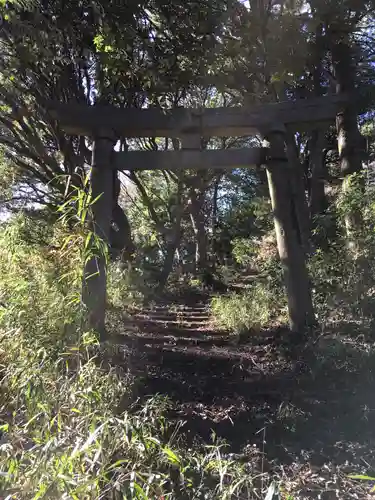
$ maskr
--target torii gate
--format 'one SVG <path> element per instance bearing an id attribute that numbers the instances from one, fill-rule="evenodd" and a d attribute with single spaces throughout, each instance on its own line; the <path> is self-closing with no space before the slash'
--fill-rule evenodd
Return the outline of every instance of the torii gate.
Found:
<path id="1" fill-rule="evenodd" d="M 290 324 L 292 331 L 300 331 L 315 320 L 311 304 L 311 294 L 304 253 L 296 226 L 296 217 L 291 176 L 285 145 L 285 132 L 305 131 L 317 128 L 332 121 L 345 104 L 346 96 L 338 95 L 305 100 L 284 102 L 261 105 L 248 109 L 244 107 L 228 108 L 182 108 L 163 110 L 156 108 L 141 109 L 133 108 L 122 109 L 103 105 L 92 106 L 74 103 L 51 103 L 48 108 L 51 115 L 67 134 L 92 137 L 94 141 L 92 156 L 91 189 L 94 198 L 101 195 L 93 207 L 93 229 L 108 244 L 111 222 L 113 191 L 112 170 L 141 170 L 166 169 L 171 170 L 213 168 L 228 169 L 266 165 L 279 254 L 283 265 L 288 302 Z M 87 308 L 89 325 L 105 338 L 106 274 L 105 255 L 93 258 L 86 263 L 84 271 L 82 298 Z M 181 151 L 148 151 L 114 152 L 114 146 L 119 138 L 132 138 L 137 137 L 169 137 L 183 139 Z M 268 147 L 221 150 L 199 150 L 199 138 L 217 136 L 228 137 L 253 135 L 261 134 L 268 143 Z"/>

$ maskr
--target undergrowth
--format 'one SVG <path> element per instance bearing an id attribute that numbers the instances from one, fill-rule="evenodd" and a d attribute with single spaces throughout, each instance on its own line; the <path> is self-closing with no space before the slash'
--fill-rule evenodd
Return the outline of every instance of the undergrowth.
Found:
<path id="1" fill-rule="evenodd" d="M 284 298 L 282 270 L 277 255 L 275 239 L 270 234 L 266 234 L 260 241 L 253 239 L 239 239 L 234 241 L 234 253 L 237 264 L 246 268 L 242 270 L 245 278 L 248 271 L 253 272 L 253 279 L 236 293 L 225 296 L 214 297 L 211 301 L 211 311 L 217 325 L 235 333 L 258 332 L 262 327 L 270 326 L 271 322 L 286 322 L 285 296 Z M 243 278 L 240 272 L 235 280 L 240 283 Z"/>
<path id="2" fill-rule="evenodd" d="M 223 457 L 221 443 L 216 440 L 208 446 L 190 450 L 184 446 L 180 431 L 183 422 L 171 423 L 164 416 L 169 402 L 159 397 L 143 402 L 123 403 L 131 393 L 133 380 L 128 371 L 109 366 L 94 334 L 83 329 L 79 297 L 81 256 L 78 249 L 83 237 L 78 231 L 67 239 L 66 228 L 58 224 L 53 230 L 43 222 L 36 222 L 21 216 L 0 228 L 0 283 L 1 295 L 0 332 L 1 418 L 0 459 L 0 495 L 9 499 L 69 498 L 78 499 L 105 499 L 194 498 L 199 499 L 252 498 L 253 481 L 245 465 Z M 112 290 L 112 295 L 120 300 L 125 290 Z M 38 230 L 44 238 L 33 238 Z M 112 288 L 116 288 L 116 280 L 112 280 Z"/>
<path id="3" fill-rule="evenodd" d="M 262 327 L 268 324 L 275 311 L 272 294 L 262 285 L 255 285 L 250 289 L 241 294 L 234 293 L 228 296 L 220 296 L 212 298 L 211 303 L 211 310 L 217 324 L 221 327 L 232 331 L 238 333 L 251 330 L 258 331 Z"/>

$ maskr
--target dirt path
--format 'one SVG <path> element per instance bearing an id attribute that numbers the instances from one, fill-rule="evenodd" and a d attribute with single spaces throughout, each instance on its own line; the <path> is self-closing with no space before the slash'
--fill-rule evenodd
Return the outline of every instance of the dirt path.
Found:
<path id="1" fill-rule="evenodd" d="M 187 439 L 209 441 L 212 430 L 228 442 L 228 452 L 250 454 L 258 465 L 261 456 L 262 472 L 283 477 L 291 486 L 295 499 L 367 498 L 369 488 L 347 479 L 349 472 L 369 472 L 370 465 L 375 467 L 375 407 L 373 401 L 375 350 L 373 343 L 359 342 L 344 336 L 336 329 L 313 345 L 291 349 L 282 343 L 284 331 L 266 332 L 239 345 L 232 335 L 215 330 L 210 316 L 207 298 L 198 297 L 186 302 L 170 301 L 137 311 L 124 324 L 128 337 L 136 340 L 137 350 L 142 360 L 142 374 L 141 395 L 166 394 L 171 400 L 174 407 L 170 417 L 186 419 L 185 431 Z"/>

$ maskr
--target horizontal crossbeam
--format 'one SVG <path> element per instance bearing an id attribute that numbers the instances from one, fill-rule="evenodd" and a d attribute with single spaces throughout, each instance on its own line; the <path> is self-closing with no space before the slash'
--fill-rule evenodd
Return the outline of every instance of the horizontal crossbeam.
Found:
<path id="1" fill-rule="evenodd" d="M 95 136 L 104 130 L 112 130 L 122 137 L 179 137 L 186 134 L 196 134 L 203 137 L 221 136 L 225 137 L 244 136 L 263 132 L 274 123 L 283 123 L 291 130 L 301 131 L 316 128 L 319 123 L 327 123 L 333 119 L 346 100 L 346 96 L 338 95 L 303 100 L 257 105 L 250 108 L 243 107 L 227 108 L 178 108 L 166 110 L 155 108 L 140 109 L 136 108 L 119 108 L 103 105 L 90 106 L 77 103 L 49 103 L 47 107 L 51 116 L 57 120 L 66 133 L 76 135 Z"/>
<path id="2" fill-rule="evenodd" d="M 250 148 L 219 150 L 189 150 L 167 151 L 139 151 L 119 152 L 115 153 L 113 161 L 113 168 L 120 170 L 126 170 L 130 171 L 141 170 L 170 170 L 179 171 L 185 169 L 207 169 L 211 168 L 224 169 L 229 169 L 261 165 L 265 163 L 268 149 L 266 148 L 255 147 Z"/>

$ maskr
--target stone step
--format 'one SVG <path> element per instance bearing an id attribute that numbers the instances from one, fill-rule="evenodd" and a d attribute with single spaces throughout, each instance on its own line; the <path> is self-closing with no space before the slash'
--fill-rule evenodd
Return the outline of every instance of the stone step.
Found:
<path id="1" fill-rule="evenodd" d="M 165 305 L 156 305 L 152 307 L 148 308 L 151 310 L 167 310 L 171 312 L 184 311 L 205 311 L 208 309 L 207 305 L 201 304 L 203 305 L 187 306 L 180 306 L 176 307 Z"/>
<path id="2" fill-rule="evenodd" d="M 134 321 L 137 325 L 142 324 L 149 326 L 155 325 L 156 326 L 161 326 L 165 325 L 165 327 L 186 327 L 193 328 L 206 327 L 208 322 L 196 321 L 180 321 L 167 319 L 162 320 L 160 319 L 156 320 L 152 318 L 138 318 L 140 319 L 135 318 Z"/>
<path id="3" fill-rule="evenodd" d="M 209 312 L 209 308 L 202 308 L 194 309 L 196 308 L 184 309 L 180 309 L 160 308 L 162 307 L 158 308 L 146 307 L 148 308 L 144 308 L 136 310 L 135 312 L 149 311 L 154 312 L 165 312 L 173 314 L 189 314 L 193 313 L 198 314 L 204 314 Z"/>
<path id="4" fill-rule="evenodd" d="M 168 321 L 197 322 L 201 322 L 204 323 L 210 321 L 210 316 L 206 314 L 204 315 L 181 315 L 169 313 L 163 313 L 143 312 L 145 313 L 140 313 L 132 317 L 143 319 L 148 319 L 151 321 L 163 320 Z"/>

